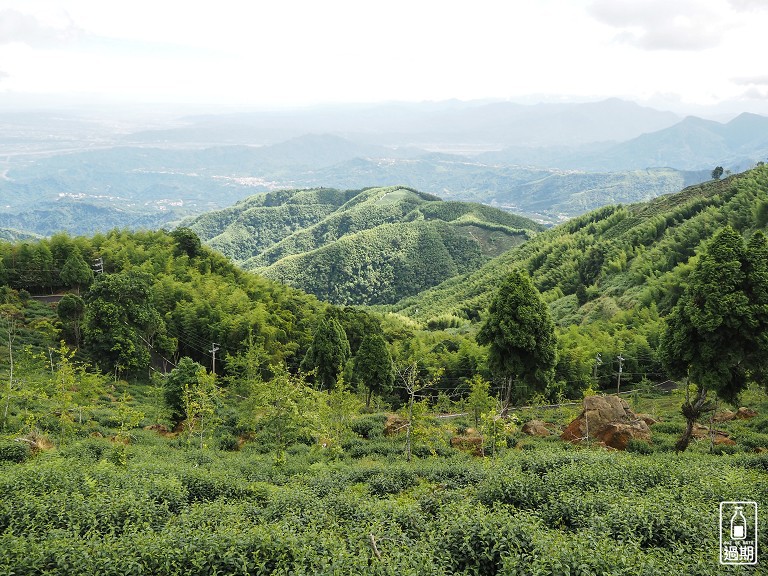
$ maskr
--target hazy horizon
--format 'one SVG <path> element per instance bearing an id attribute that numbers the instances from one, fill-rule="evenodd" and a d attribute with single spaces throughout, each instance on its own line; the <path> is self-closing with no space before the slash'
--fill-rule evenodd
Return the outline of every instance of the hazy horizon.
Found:
<path id="1" fill-rule="evenodd" d="M 322 3 L 297 0 L 274 4 L 233 1 L 210 6 L 169 0 L 161 3 L 140 0 L 127 4 L 72 0 L 67 2 L 0 0 L 0 104 L 5 108 L 69 107 L 172 108 L 205 112 L 444 101 L 509 101 L 522 103 L 598 101 L 613 97 L 680 114 L 727 115 L 745 111 L 768 114 L 768 70 L 763 57 L 768 50 L 768 3 L 752 0 L 650 0 L 640 3 L 627 0 L 549 0 L 512 6 L 505 2 L 481 0 L 470 7 L 462 2 L 409 2 L 393 0 L 384 4 L 332 0 Z"/>

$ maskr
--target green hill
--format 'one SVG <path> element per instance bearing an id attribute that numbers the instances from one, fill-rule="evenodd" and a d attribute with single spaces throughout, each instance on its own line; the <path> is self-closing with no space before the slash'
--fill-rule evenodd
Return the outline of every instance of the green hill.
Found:
<path id="1" fill-rule="evenodd" d="M 476 319 L 486 307 L 499 280 L 514 266 L 528 269 L 537 287 L 549 301 L 556 318 L 562 324 L 578 323 L 596 315 L 610 316 L 617 311 L 654 306 L 664 314 L 675 302 L 698 248 L 718 229 L 728 224 L 745 234 L 768 223 L 768 168 L 761 166 L 747 172 L 719 181 L 714 181 L 686 188 L 679 193 L 663 196 L 646 203 L 601 208 L 540 234 L 525 244 L 514 248 L 487 263 L 475 272 L 455 277 L 413 298 L 404 299 L 390 309 L 424 321 L 449 314 L 466 319 Z"/>
<path id="2" fill-rule="evenodd" d="M 490 259 L 521 243 L 543 228 L 535 222 L 494 208 L 472 203 L 443 201 L 436 197 L 403 187 L 389 187 L 352 191 L 325 189 L 279 191 L 253 196 L 227 209 L 205 214 L 188 224 L 207 244 L 235 260 L 245 268 L 304 290 L 332 303 L 347 304 L 384 304 L 421 291 L 456 275 L 473 271 Z"/>

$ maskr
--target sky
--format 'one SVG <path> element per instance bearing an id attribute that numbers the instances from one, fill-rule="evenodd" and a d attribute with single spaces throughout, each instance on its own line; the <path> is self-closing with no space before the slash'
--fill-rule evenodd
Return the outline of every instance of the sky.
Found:
<path id="1" fill-rule="evenodd" d="M 707 106 L 730 100 L 747 109 L 768 109 L 768 1 L 762 0 L 440 0 L 182 0 L 0 0 L 0 97 L 74 101 L 155 102 L 260 108 L 350 102 L 469 100 L 478 99 L 572 101 L 620 97 L 663 108 Z"/>

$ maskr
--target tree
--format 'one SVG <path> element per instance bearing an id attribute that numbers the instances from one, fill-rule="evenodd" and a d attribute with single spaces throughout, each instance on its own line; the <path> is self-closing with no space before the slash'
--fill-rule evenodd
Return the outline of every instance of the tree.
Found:
<path id="1" fill-rule="evenodd" d="M 682 411 L 687 421 L 686 429 L 676 445 L 677 451 L 684 451 L 688 446 L 695 421 L 704 413 L 714 409 L 714 405 L 706 399 L 711 390 L 719 398 L 735 404 L 740 394 L 751 381 L 766 382 L 766 367 L 768 316 L 768 277 L 764 258 L 768 253 L 765 237 L 761 235 L 749 243 L 755 254 L 748 252 L 739 234 L 728 225 L 714 237 L 698 260 L 690 276 L 688 286 L 668 318 L 660 342 L 660 355 L 665 368 L 672 377 L 687 378 L 697 387 L 693 400 L 687 395 Z"/>
<path id="2" fill-rule="evenodd" d="M 299 438 L 316 433 L 318 427 L 316 408 L 318 404 L 317 393 L 308 387 L 303 375 L 294 376 L 281 364 L 269 366 L 269 371 L 275 376 L 269 380 L 255 382 L 251 392 L 245 402 L 246 415 L 242 424 L 247 426 L 254 425 L 261 427 L 271 436 L 276 448 L 276 462 L 281 463 L 284 459 L 285 449 Z"/>
<path id="3" fill-rule="evenodd" d="M 201 365 L 197 370 L 193 379 L 186 379 L 183 384 L 182 397 L 186 419 L 186 427 L 189 441 L 195 433 L 199 438 L 199 447 L 201 451 L 205 446 L 204 440 L 207 432 L 214 430 L 217 424 L 216 412 L 221 400 L 221 390 L 216 384 L 214 373 L 208 373 Z"/>
<path id="4" fill-rule="evenodd" d="M 57 314 L 62 323 L 71 330 L 74 337 L 75 346 L 79 348 L 81 337 L 81 326 L 85 312 L 85 302 L 80 296 L 72 294 L 65 294 L 59 302 L 57 306 Z"/>
<path id="5" fill-rule="evenodd" d="M 354 360 L 354 375 L 356 380 L 364 384 L 368 391 L 366 395 L 366 408 L 370 407 L 371 396 L 375 393 L 381 395 L 391 391 L 395 376 L 392 364 L 392 359 L 386 342 L 380 334 L 364 336 Z"/>
<path id="6" fill-rule="evenodd" d="M 344 331 L 340 325 L 335 319 L 326 317 L 320 323 L 314 335 L 312 343 L 301 364 L 300 369 L 307 373 L 314 371 L 316 384 L 320 390 L 333 388 L 338 378 L 350 356 L 350 346 Z"/>
<path id="7" fill-rule="evenodd" d="M 512 381 L 517 380 L 514 401 L 523 401 L 537 392 L 543 393 L 552 381 L 557 360 L 557 349 L 553 322 L 547 306 L 536 289 L 527 273 L 519 270 L 514 270 L 502 282 L 489 308 L 488 316 L 477 336 L 477 342 L 489 346 L 489 366 L 493 374 L 505 380 L 504 407 L 505 412 L 513 400 Z"/>
<path id="8" fill-rule="evenodd" d="M 724 170 L 722 166 L 718 166 L 712 170 L 711 175 L 712 179 L 717 180 L 719 180 L 723 174 Z"/>
<path id="9" fill-rule="evenodd" d="M 153 304 L 151 290 L 151 276 L 144 272 L 126 271 L 116 274 L 106 274 L 100 275 L 87 294 L 85 319 L 83 331 L 85 348 L 103 369 L 118 372 L 144 369 L 150 365 L 152 349 L 167 353 L 173 352 L 176 342 L 167 337 L 165 323 Z"/>
<path id="10" fill-rule="evenodd" d="M 65 285 L 76 288 L 77 293 L 79 296 L 81 286 L 88 286 L 92 282 L 94 277 L 92 269 L 83 258 L 79 250 L 75 247 L 66 260 L 60 272 L 60 279 Z"/>
<path id="11" fill-rule="evenodd" d="M 467 399 L 467 404 L 471 410 L 474 420 L 475 428 L 479 428 L 482 415 L 489 411 L 496 405 L 496 401 L 490 394 L 490 383 L 478 374 L 475 374 L 469 382 L 470 389 L 470 393 Z"/>
<path id="12" fill-rule="evenodd" d="M 170 235 L 176 242 L 178 252 L 187 255 L 190 259 L 200 254 L 202 244 L 200 239 L 194 231 L 187 227 L 178 227 Z"/>
<path id="13" fill-rule="evenodd" d="M 187 418 L 187 413 L 185 403 L 185 387 L 189 387 L 190 383 L 196 381 L 198 372 L 204 369 L 202 365 L 194 361 L 188 357 L 183 357 L 179 361 L 175 368 L 169 373 L 165 380 L 164 393 L 165 402 L 170 412 L 170 418 L 175 425 Z"/>

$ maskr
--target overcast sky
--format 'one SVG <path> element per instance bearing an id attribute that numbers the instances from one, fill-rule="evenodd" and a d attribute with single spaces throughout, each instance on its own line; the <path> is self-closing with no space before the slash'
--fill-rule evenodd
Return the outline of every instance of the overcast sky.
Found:
<path id="1" fill-rule="evenodd" d="M 0 0 L 0 93 L 10 96 L 37 94 L 88 100 L 106 99 L 145 102 L 173 102 L 255 106 L 296 105 L 335 102 L 413 101 L 455 99 L 593 99 L 616 96 L 664 107 L 679 102 L 708 105 L 724 100 L 741 100 L 747 108 L 768 105 L 768 0 L 465 0 L 266 0 Z"/>

